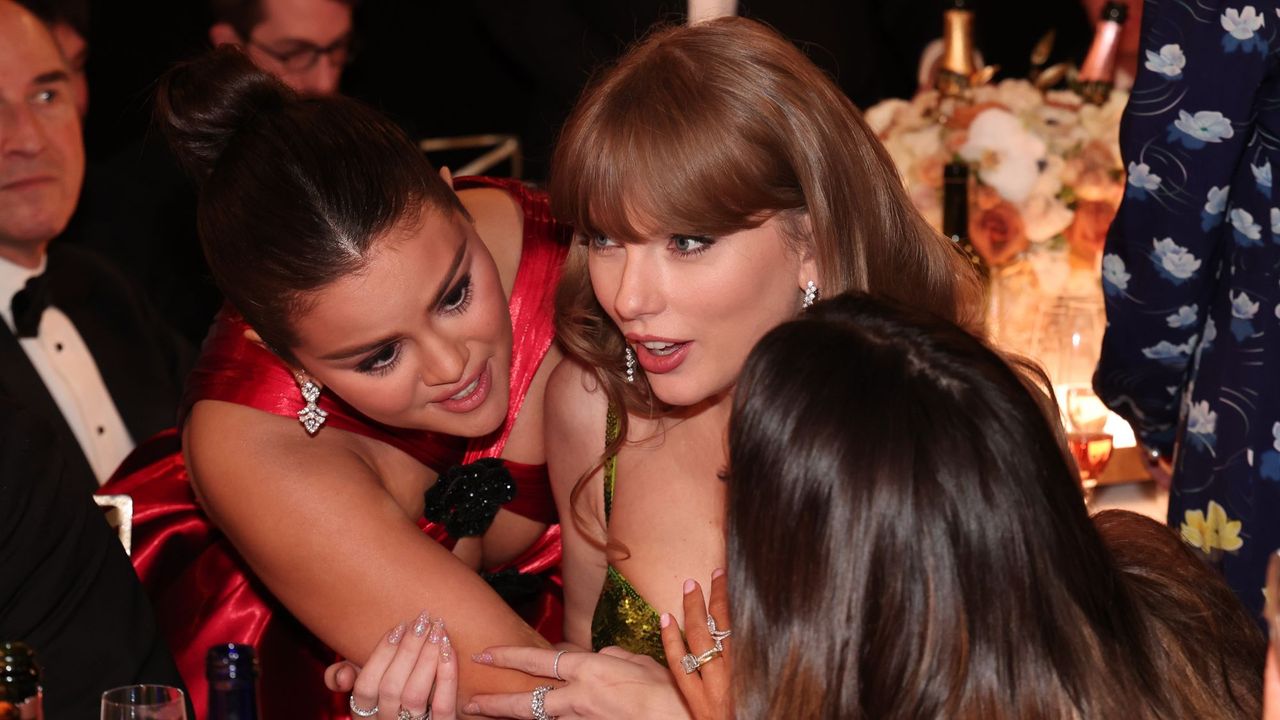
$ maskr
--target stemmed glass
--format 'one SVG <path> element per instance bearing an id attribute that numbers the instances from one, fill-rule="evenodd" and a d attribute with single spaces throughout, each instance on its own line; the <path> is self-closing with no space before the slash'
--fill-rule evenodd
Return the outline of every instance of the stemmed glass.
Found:
<path id="1" fill-rule="evenodd" d="M 1066 392 L 1067 442 L 1076 462 L 1086 503 L 1091 501 L 1099 478 L 1111 458 L 1113 447 L 1113 436 L 1104 430 L 1109 411 L 1088 385 L 1072 385 Z"/>
<path id="2" fill-rule="evenodd" d="M 182 690 L 164 685 L 134 685 L 109 690 L 103 693 L 101 704 L 101 720 L 187 720 L 185 697 Z"/>

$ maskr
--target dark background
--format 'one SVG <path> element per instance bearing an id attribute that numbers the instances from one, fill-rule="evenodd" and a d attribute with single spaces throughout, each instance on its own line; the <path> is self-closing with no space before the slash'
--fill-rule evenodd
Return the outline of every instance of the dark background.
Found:
<path id="1" fill-rule="evenodd" d="M 356 29 L 362 47 L 344 76 L 342 91 L 372 103 L 394 117 L 415 138 L 495 132 L 519 135 L 526 155 L 525 178 L 543 179 L 556 130 L 592 72 L 608 62 L 656 21 L 681 22 L 686 3 L 680 0 L 362 0 L 356 11 Z M 85 134 L 91 163 L 135 151 L 149 127 L 150 96 L 155 80 L 171 62 L 205 50 L 210 17 L 201 0 L 92 0 L 88 73 L 91 99 Z M 914 93 L 917 58 L 928 41 L 941 36 L 943 0 L 739 0 L 739 13 L 769 22 L 802 47 L 861 108 L 887 97 L 906 97 Z M 1057 29 L 1056 58 L 1080 60 L 1087 48 L 1092 25 L 1076 0 L 982 0 L 977 10 L 977 43 L 989 62 L 1002 66 L 1001 78 L 1025 76 L 1031 47 L 1050 28 Z"/>

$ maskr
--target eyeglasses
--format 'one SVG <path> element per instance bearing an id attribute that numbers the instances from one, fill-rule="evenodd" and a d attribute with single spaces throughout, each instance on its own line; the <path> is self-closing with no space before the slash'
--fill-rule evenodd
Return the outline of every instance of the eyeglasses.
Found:
<path id="1" fill-rule="evenodd" d="M 293 72 L 303 72 L 311 69 L 317 64 L 322 56 L 327 56 L 333 65 L 342 66 L 349 64 L 356 54 L 355 39 L 349 34 L 324 47 L 319 47 L 304 41 L 298 42 L 295 48 L 282 52 L 252 39 L 247 42 L 281 64 L 285 70 Z"/>

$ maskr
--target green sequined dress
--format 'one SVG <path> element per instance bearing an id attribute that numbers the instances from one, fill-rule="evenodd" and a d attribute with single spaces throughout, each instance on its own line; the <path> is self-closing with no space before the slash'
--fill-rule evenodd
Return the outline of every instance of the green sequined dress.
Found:
<path id="1" fill-rule="evenodd" d="M 594 651 L 613 645 L 634 653 L 649 655 L 665 665 L 666 661 L 661 639 L 660 614 L 642 597 L 613 565 L 609 564 L 592 620 L 592 642 Z M 604 504 L 606 526 L 610 518 L 616 475 L 616 457 L 609 457 L 604 464 Z M 612 443 L 619 431 L 619 424 L 615 411 L 611 408 L 608 414 L 606 433 L 607 441 Z"/>

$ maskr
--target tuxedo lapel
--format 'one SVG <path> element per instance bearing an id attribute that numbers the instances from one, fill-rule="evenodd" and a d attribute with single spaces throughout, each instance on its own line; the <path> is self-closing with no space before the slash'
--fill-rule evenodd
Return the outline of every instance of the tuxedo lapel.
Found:
<path id="1" fill-rule="evenodd" d="M 5 323 L 0 322 L 0 384 L 4 389 L 4 394 L 28 411 L 35 413 L 54 430 L 60 455 L 65 463 L 67 473 L 78 486 L 83 486 L 88 494 L 99 489 L 96 477 L 75 436 L 45 385 L 16 338 Z"/>

